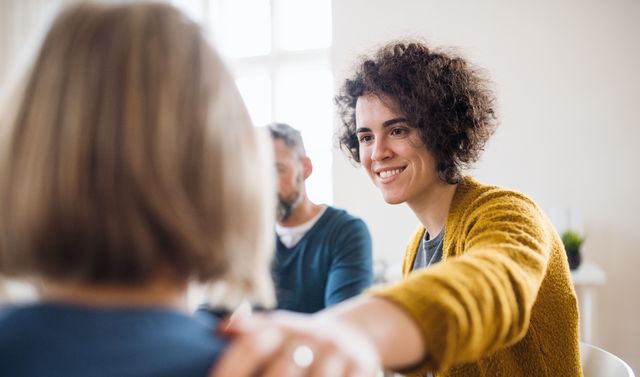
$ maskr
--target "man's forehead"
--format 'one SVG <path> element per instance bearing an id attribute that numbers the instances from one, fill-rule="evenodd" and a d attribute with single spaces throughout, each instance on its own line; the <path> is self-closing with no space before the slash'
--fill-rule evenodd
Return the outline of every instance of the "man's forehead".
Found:
<path id="1" fill-rule="evenodd" d="M 298 152 L 288 147 L 284 142 L 285 141 L 280 140 L 280 143 L 274 143 L 275 158 L 276 164 L 291 164 L 300 161 L 301 157 Z"/>
<path id="2" fill-rule="evenodd" d="M 274 138 L 273 140 L 276 153 L 277 154 L 287 155 L 291 155 L 291 158 L 298 159 L 304 157 L 305 155 L 302 147 L 291 146 L 287 144 L 286 140 L 281 138 Z"/>

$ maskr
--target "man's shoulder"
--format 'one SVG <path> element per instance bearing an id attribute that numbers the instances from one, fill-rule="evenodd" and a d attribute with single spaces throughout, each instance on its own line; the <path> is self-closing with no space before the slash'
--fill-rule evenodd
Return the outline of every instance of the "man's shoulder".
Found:
<path id="1" fill-rule="evenodd" d="M 345 209 L 327 205 L 324 215 L 323 227 L 334 227 L 338 228 L 351 227 L 366 227 L 365 222 L 360 218 L 350 213 Z"/>
<path id="2" fill-rule="evenodd" d="M 316 224 L 314 234 L 322 238 L 326 242 L 330 239 L 329 243 L 336 242 L 339 244 L 356 240 L 370 239 L 370 233 L 367 224 L 361 219 L 351 214 L 344 209 L 327 206 L 323 219 Z"/>

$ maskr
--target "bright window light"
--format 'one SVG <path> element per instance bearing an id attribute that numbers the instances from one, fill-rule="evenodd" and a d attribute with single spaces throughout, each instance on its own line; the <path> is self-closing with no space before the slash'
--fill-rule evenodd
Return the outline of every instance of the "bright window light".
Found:
<path id="1" fill-rule="evenodd" d="M 175 6 L 180 9 L 190 17 L 190 18 L 199 23 L 203 23 L 205 15 L 202 7 L 203 3 L 199 1 L 185 0 L 171 0 L 171 3 Z"/>
<path id="2" fill-rule="evenodd" d="M 332 102 L 333 94 L 332 76 L 331 71 L 325 67 L 298 67 L 286 64 L 279 68 L 275 85 L 275 95 L 277 99 L 275 106 L 275 116 L 279 119 L 285 119 L 298 129 L 307 131 L 309 141 L 318 140 L 320 145 L 327 147 L 326 138 L 331 136 L 332 131 L 333 107 Z"/>
<path id="3" fill-rule="evenodd" d="M 333 118 L 334 114 L 332 78 L 330 59 L 332 39 L 331 0 L 170 0 L 203 26 L 204 30 L 210 32 L 217 47 L 236 78 L 236 83 L 255 126 L 262 126 L 272 122 L 288 123 L 302 132 L 306 149 L 314 165 L 313 173 L 307 182 L 308 193 L 311 200 L 317 203 L 333 204 L 332 181 Z"/>
<path id="4" fill-rule="evenodd" d="M 278 0 L 275 9 L 276 10 L 275 25 L 278 47 L 285 50 L 298 50 L 327 48 L 331 46 L 332 41 L 331 4 L 331 0 Z"/>
<path id="5" fill-rule="evenodd" d="M 236 84 L 248 110 L 251 117 L 252 121 L 255 126 L 263 126 L 267 124 L 271 121 L 271 110 L 272 106 L 271 95 L 271 80 L 269 76 L 265 74 L 259 75 L 241 76 L 236 79 Z"/>
<path id="6" fill-rule="evenodd" d="M 331 182 L 333 111 L 332 99 L 333 87 L 332 73 L 328 67 L 321 64 L 302 65 L 290 63 L 279 66 L 276 73 L 275 90 L 275 115 L 277 120 L 287 123 L 301 131 L 307 152 L 312 161 L 314 168 L 313 173 L 307 182 L 307 186 L 310 198 L 314 201 L 329 204 L 332 200 L 332 187 L 326 183 Z"/>
<path id="7" fill-rule="evenodd" d="M 221 0 L 213 2 L 211 9 L 213 24 L 214 36 L 224 55 L 234 58 L 267 55 L 271 50 L 271 12 L 269 0 Z"/>

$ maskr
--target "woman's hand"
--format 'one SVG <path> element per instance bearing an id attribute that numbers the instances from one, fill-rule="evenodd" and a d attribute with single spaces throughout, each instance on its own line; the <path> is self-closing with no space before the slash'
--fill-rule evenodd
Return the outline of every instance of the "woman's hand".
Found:
<path id="1" fill-rule="evenodd" d="M 232 337 L 232 341 L 210 377 L 251 377 L 255 376 L 276 377 L 310 376 L 315 377 L 375 377 L 381 370 L 380 358 L 371 338 L 355 327 L 337 318 L 326 318 L 321 315 L 308 315 L 283 312 L 276 312 L 269 314 L 260 314 L 249 317 L 239 317 L 223 325 L 222 332 Z"/>

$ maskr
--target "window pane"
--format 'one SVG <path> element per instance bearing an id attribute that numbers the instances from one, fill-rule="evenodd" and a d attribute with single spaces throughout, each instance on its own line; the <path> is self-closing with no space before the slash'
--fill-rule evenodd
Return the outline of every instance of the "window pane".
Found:
<path id="1" fill-rule="evenodd" d="M 216 42 L 220 47 L 223 54 L 232 57 L 240 57 L 257 56 L 269 54 L 271 50 L 271 17 L 269 0 L 222 0 L 213 2 L 211 8 L 213 23 L 212 27 Z"/>
<path id="2" fill-rule="evenodd" d="M 291 64 L 280 66 L 276 73 L 275 88 L 275 110 L 276 120 L 287 123 L 301 131 L 307 152 L 314 166 L 314 170 L 307 182 L 309 197 L 316 202 L 332 204 L 332 177 L 331 173 L 333 138 L 333 78 L 329 68 L 320 66 L 298 66 Z"/>
<path id="3" fill-rule="evenodd" d="M 236 84 L 251 116 L 252 121 L 255 126 L 263 126 L 269 123 L 271 119 L 271 108 L 272 104 L 271 97 L 271 80 L 266 74 L 264 75 L 256 75 L 240 77 L 236 78 Z"/>
<path id="4" fill-rule="evenodd" d="M 171 0 L 171 3 L 185 13 L 191 18 L 197 22 L 202 24 L 203 20 L 203 15 L 202 2 L 197 0 Z"/>
<path id="5" fill-rule="evenodd" d="M 297 50 L 326 48 L 330 47 L 332 42 L 331 17 L 331 0 L 278 0 L 274 8 L 277 22 L 275 24 L 276 28 L 277 44 L 279 48 L 286 50 Z"/>
<path id="6" fill-rule="evenodd" d="M 312 161 L 313 169 L 312 175 L 308 178 L 306 186 L 309 197 L 313 202 L 331 205 L 333 204 L 332 179 L 332 165 L 333 155 L 331 150 L 319 150 L 309 150 L 308 155 Z"/>

